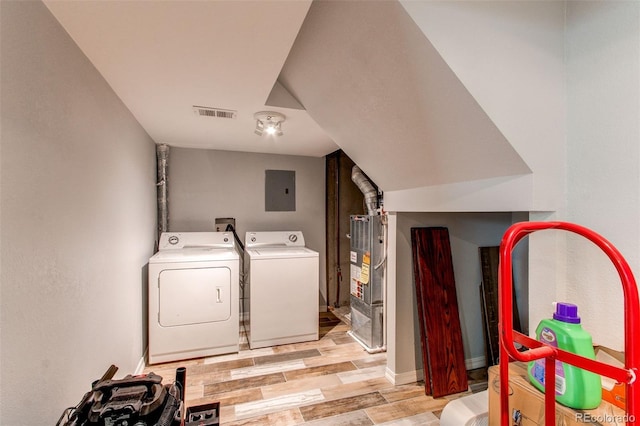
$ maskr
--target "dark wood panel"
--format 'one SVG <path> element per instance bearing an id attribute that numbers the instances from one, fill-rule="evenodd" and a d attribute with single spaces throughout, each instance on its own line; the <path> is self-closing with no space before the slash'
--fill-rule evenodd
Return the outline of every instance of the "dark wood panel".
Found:
<path id="1" fill-rule="evenodd" d="M 327 282 L 327 306 L 337 307 L 350 305 L 350 283 L 349 279 L 350 257 L 350 241 L 347 236 L 350 226 L 350 215 L 361 214 L 366 214 L 364 206 L 364 196 L 355 183 L 351 179 L 352 168 L 355 164 L 342 150 L 338 150 L 326 156 L 326 179 L 325 183 L 326 195 L 326 260 Z"/>
<path id="2" fill-rule="evenodd" d="M 461 331 L 450 243 L 448 229 L 441 227 L 411 228 L 415 281 L 418 303 L 421 308 L 424 333 L 422 337 L 423 360 L 427 360 L 425 371 L 425 386 L 429 380 L 432 397 L 438 397 L 466 391 L 468 386 Z"/>
<path id="3" fill-rule="evenodd" d="M 499 355 L 499 333 L 498 329 L 499 317 L 498 292 L 499 246 L 479 247 L 480 260 L 482 276 L 482 282 L 480 287 L 485 341 L 485 345 L 486 361 L 488 366 L 497 364 Z M 515 291 L 513 294 L 513 323 L 515 331 L 521 331 L 520 321 L 517 307 Z"/>
<path id="4" fill-rule="evenodd" d="M 423 282 L 421 269 L 422 261 L 420 257 L 420 252 L 416 240 L 419 240 L 418 232 L 414 227 L 411 231 L 412 245 L 412 256 L 414 272 L 414 282 L 417 304 L 418 322 L 421 339 L 421 351 L 426 395 L 432 395 L 431 380 L 431 374 L 429 370 L 430 363 L 428 357 L 426 316 L 425 311 L 425 297 L 423 294 Z"/>
<path id="5" fill-rule="evenodd" d="M 484 324 L 485 348 L 486 360 L 488 366 L 495 365 L 498 363 L 499 351 L 499 338 L 498 327 L 499 317 L 498 294 L 498 277 L 499 247 L 492 246 L 490 247 L 480 247 L 479 250 L 482 278 L 481 287 L 480 289 Z"/>

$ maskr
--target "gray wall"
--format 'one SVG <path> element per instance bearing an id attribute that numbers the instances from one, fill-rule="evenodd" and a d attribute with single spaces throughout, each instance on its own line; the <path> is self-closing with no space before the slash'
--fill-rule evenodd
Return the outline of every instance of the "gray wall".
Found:
<path id="1" fill-rule="evenodd" d="M 0 5 L 1 23 L 1 143 L 0 276 L 1 280 L 0 425 L 54 425 L 64 408 L 77 404 L 90 385 L 113 363 L 120 368 L 118 376 L 134 372 L 142 358 L 145 346 L 146 264 L 153 251 L 155 232 L 155 148 L 153 142 L 42 3 L 1 1 Z"/>
<path id="2" fill-rule="evenodd" d="M 325 193 L 325 158 L 290 156 L 181 148 L 171 148 L 169 156 L 169 196 L 169 231 L 205 231 L 214 230 L 215 218 L 232 217 L 236 219 L 236 229 L 243 243 L 246 231 L 302 230 L 307 247 L 319 252 L 320 258 L 320 306 L 326 311 Z M 296 183 L 296 210 L 283 212 L 265 211 L 265 170 L 295 170 Z"/>

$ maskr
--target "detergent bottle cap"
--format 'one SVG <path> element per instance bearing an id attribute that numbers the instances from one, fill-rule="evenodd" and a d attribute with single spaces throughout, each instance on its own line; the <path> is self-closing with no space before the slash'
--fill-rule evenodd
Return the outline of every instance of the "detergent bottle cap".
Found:
<path id="1" fill-rule="evenodd" d="M 578 314 L 578 309 L 576 305 L 570 303 L 558 302 L 556 305 L 556 311 L 553 315 L 553 318 L 563 322 L 575 324 L 579 324 L 581 320 Z"/>

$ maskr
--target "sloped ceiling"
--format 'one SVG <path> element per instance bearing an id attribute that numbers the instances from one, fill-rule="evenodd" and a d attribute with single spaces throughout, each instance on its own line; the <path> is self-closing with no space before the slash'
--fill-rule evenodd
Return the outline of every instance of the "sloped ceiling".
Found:
<path id="1" fill-rule="evenodd" d="M 309 8 L 311 0 L 283 1 L 265 0 L 249 1 L 117 1 L 109 0 L 91 1 L 45 0 L 45 4 L 156 143 L 167 144 L 171 146 L 296 155 L 323 156 L 339 148 L 299 105 L 283 102 L 281 97 L 274 100 L 275 109 L 265 104 Z M 265 109 L 277 111 L 287 116 L 282 137 L 255 136 L 254 113 Z M 194 114 L 192 106 L 204 106 L 238 111 L 235 119 L 203 117 Z"/>
<path id="2" fill-rule="evenodd" d="M 529 167 L 457 77 L 398 1 L 327 1 L 323 0 L 273 1 L 63 1 L 45 0 L 45 4 L 155 141 L 173 146 L 278 154 L 323 156 L 341 147 L 385 192 L 532 174 Z M 271 139 L 254 135 L 254 113 L 267 108 L 286 114 L 285 136 Z M 237 110 L 237 119 L 214 119 L 195 116 L 192 105 Z"/>
<path id="3" fill-rule="evenodd" d="M 383 191 L 390 191 L 532 173 L 530 169 L 447 65 L 399 2 L 343 2 L 314 0 L 278 79 L 278 80 L 328 134 L 372 179 Z"/>

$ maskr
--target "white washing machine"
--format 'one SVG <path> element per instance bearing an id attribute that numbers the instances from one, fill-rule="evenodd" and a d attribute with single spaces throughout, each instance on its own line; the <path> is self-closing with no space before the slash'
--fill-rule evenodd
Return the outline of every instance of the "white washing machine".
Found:
<path id="1" fill-rule="evenodd" d="M 252 349 L 271 346 L 317 340 L 319 336 L 319 254 L 305 246 L 303 234 L 299 231 L 267 231 L 265 232 L 247 232 L 245 238 L 245 297 L 244 304 L 245 326 L 249 345 Z"/>
<path id="2" fill-rule="evenodd" d="M 174 233 L 170 232 L 161 234 L 158 252 L 149 259 L 149 307 L 149 364 L 159 363 L 235 352 L 239 351 L 239 255 L 235 248 L 233 233 L 227 232 L 194 232 Z"/>

